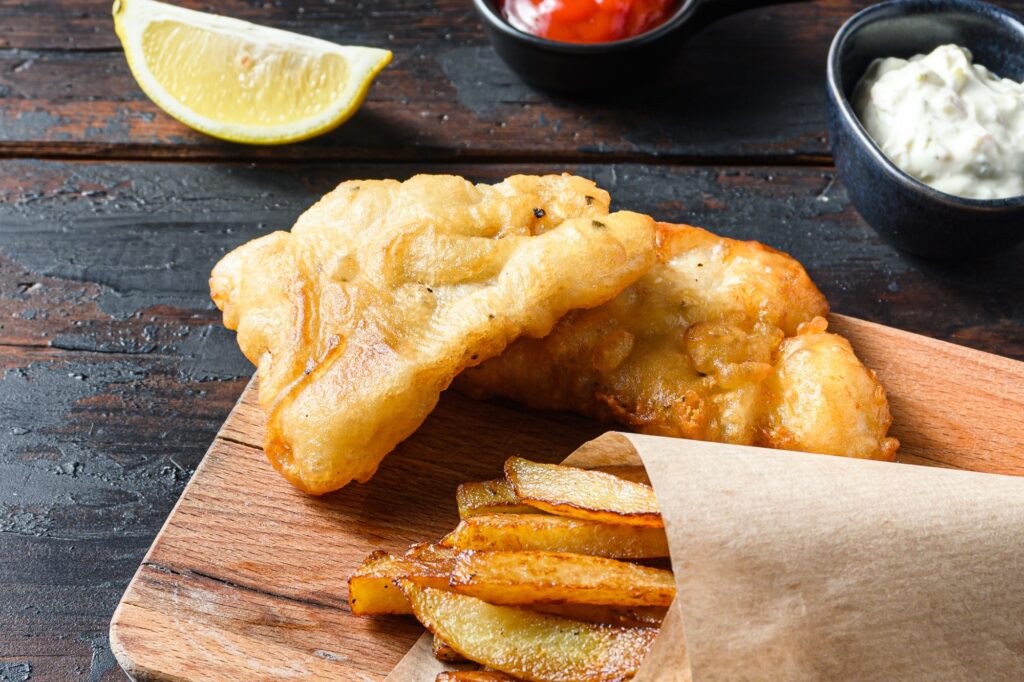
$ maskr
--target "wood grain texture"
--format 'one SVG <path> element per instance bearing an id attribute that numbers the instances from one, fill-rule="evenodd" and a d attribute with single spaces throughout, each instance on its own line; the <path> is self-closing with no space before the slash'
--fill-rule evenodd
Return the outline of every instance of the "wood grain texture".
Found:
<path id="1" fill-rule="evenodd" d="M 604 427 L 569 415 L 547 416 L 447 394 L 423 427 L 391 455 L 371 481 L 322 498 L 312 498 L 283 483 L 262 454 L 262 416 L 250 388 L 243 395 L 146 558 L 113 621 L 111 645 L 126 671 L 137 679 L 277 679 L 331 674 L 337 679 L 381 679 L 420 634 L 419 626 L 405 619 L 361 619 L 348 613 L 345 580 L 369 549 L 395 549 L 450 530 L 458 520 L 453 498 L 457 484 L 466 479 L 493 476 L 510 450 L 548 461 L 559 461 L 581 443 L 601 433 Z M 178 637 L 181 631 L 199 634 L 193 637 Z"/>
<path id="2" fill-rule="evenodd" d="M 316 164 L 292 166 L 182 163 L 78 163 L 9 159 L 0 163 L 0 300 L 11 314 L 0 319 L 0 343 L 138 355 L 164 354 L 188 359 L 189 378 L 247 376 L 249 370 L 208 299 L 207 280 L 215 261 L 235 246 L 275 229 L 287 229 L 308 206 L 342 180 L 357 178 L 406 178 L 418 172 L 460 174 L 477 181 L 497 181 L 513 173 L 575 172 L 592 178 L 613 194 L 615 207 L 648 213 L 666 221 L 689 222 L 733 238 L 755 239 L 794 255 L 806 268 L 838 312 L 1013 357 L 1024 358 L 1024 271 L 1019 266 L 1024 246 L 990 258 L 964 262 L 934 263 L 902 254 L 881 240 L 856 214 L 841 183 L 828 168 L 776 168 L 757 166 L 698 167 L 636 164 Z"/>
<path id="3" fill-rule="evenodd" d="M 355 618 L 348 609 L 345 579 L 365 556 L 376 549 L 399 550 L 410 543 L 439 537 L 458 521 L 453 491 L 460 481 L 495 477 L 507 455 L 518 454 L 544 461 L 559 461 L 579 445 L 605 431 L 605 426 L 569 415 L 523 411 L 508 404 L 476 403 L 450 392 L 420 430 L 391 453 L 370 483 L 351 486 L 321 499 L 309 497 L 288 486 L 272 469 L 261 452 L 262 416 L 251 384 L 236 406 L 142 564 L 116 612 L 111 627 L 111 647 L 125 671 L 139 680 L 318 679 L 381 680 L 418 637 L 421 629 L 409 618 Z M 866 363 L 877 369 L 890 394 L 896 423 L 892 432 L 903 441 L 900 461 L 1024 475 L 1024 435 L 1017 426 L 1024 411 L 1024 364 L 850 318 L 832 316 L 832 327 L 848 336 Z"/>
<path id="4" fill-rule="evenodd" d="M 488 181 L 510 173 L 573 170 L 592 175 L 615 192 L 619 205 L 708 226 L 727 235 L 758 239 L 790 251 L 805 263 L 837 310 L 977 348 L 1024 359 L 1024 273 L 1019 266 L 1022 249 L 980 262 L 935 264 L 900 255 L 861 223 L 829 166 L 823 116 L 823 58 L 835 27 L 869 0 L 825 0 L 748 12 L 711 27 L 688 43 L 662 83 L 647 92 L 576 101 L 539 92 L 522 84 L 494 55 L 467 0 L 363 0 L 350 2 L 278 0 L 171 0 L 201 10 L 219 12 L 332 40 L 390 48 L 396 56 L 355 118 L 334 133 L 303 144 L 270 150 L 222 144 L 180 126 L 151 104 L 131 78 L 112 28 L 109 0 L 0 0 L 0 680 L 124 680 L 106 640 L 109 617 L 142 556 L 252 372 L 206 297 L 206 276 L 222 252 L 271 229 L 289 226 L 303 209 L 339 180 L 357 177 L 406 177 L 415 172 L 453 172 Z M 170 162 L 224 159 L 254 160 L 259 166 Z M 93 159 L 87 163 L 39 162 L 39 157 Z M 998 2 L 1020 14 L 1024 0 Z"/>
<path id="5" fill-rule="evenodd" d="M 305 144 L 272 149 L 224 144 L 198 134 L 172 120 L 144 97 L 128 70 L 109 17 L 109 2 L 94 0 L 43 0 L 9 9 L 0 32 L 0 70 L 0 150 L 20 154 L 198 157 L 385 159 L 498 158 L 557 158 L 618 155 L 721 156 L 752 154 L 788 158 L 825 152 L 821 67 L 829 38 L 843 18 L 865 3 L 768 8 L 753 15 L 728 19 L 689 44 L 665 82 L 645 93 L 583 101 L 548 96 L 522 84 L 490 49 L 470 2 L 444 0 L 427 6 L 405 0 L 329 3 L 182 2 L 187 6 L 218 12 L 343 43 L 363 44 L 394 50 L 395 60 L 377 81 L 361 113 L 336 132 Z M 774 87 L 763 91 L 756 86 L 774 75 Z M 693 108 L 691 92 L 700 91 L 701 107 Z M 749 116 L 751 105 L 760 109 L 760 116 Z"/>
<path id="6" fill-rule="evenodd" d="M 209 302 L 206 281 L 211 267 L 226 250 L 275 228 L 288 227 L 304 209 L 340 180 L 362 177 L 407 177 L 416 172 L 451 172 L 490 182 L 512 173 L 571 170 L 594 177 L 613 192 L 618 206 L 703 225 L 723 234 L 760 240 L 791 252 L 806 265 L 837 311 L 1024 360 L 1024 271 L 1019 266 L 1024 247 L 983 261 L 935 264 L 904 256 L 880 240 L 857 216 L 830 168 L 707 167 L 631 164 L 496 163 L 492 164 L 270 164 L 103 162 L 0 160 L 0 590 L 0 676 L 46 681 L 123 679 L 106 641 L 109 618 L 139 562 L 244 387 L 252 370 Z"/>
<path id="7" fill-rule="evenodd" d="M 887 390 L 893 417 L 892 435 L 900 440 L 899 460 L 908 463 L 938 465 L 999 474 L 1024 475 L 1024 430 L 1020 427 L 1024 416 L 1024 363 L 995 355 L 970 351 L 961 347 L 841 315 L 832 315 L 829 329 L 847 337 L 865 363 L 875 371 Z"/>
<path id="8" fill-rule="evenodd" d="M 130 75 L 112 27 L 109 0 L 40 0 L 0 5 L 0 154 L 119 157 L 392 160 L 396 159 L 559 160 L 717 159 L 756 158 L 786 162 L 828 159 L 824 111 L 824 65 L 828 46 L 839 25 L 869 0 L 826 0 L 758 9 L 722 20 L 689 41 L 660 83 L 640 93 L 613 93 L 583 101 L 541 93 L 523 84 L 496 56 L 469 1 L 447 0 L 426 4 L 402 0 L 368 0 L 364 2 L 179 2 L 189 7 L 218 12 L 343 43 L 362 44 L 394 50 L 395 60 L 374 85 L 364 109 L 336 132 L 303 144 L 269 149 L 220 143 L 178 124 L 147 100 Z M 1008 0 L 998 3 L 1020 13 L 1024 0 Z"/>

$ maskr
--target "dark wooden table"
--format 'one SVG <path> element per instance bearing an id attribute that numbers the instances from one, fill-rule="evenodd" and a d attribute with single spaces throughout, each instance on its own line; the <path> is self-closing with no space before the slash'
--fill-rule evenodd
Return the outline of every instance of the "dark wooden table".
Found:
<path id="1" fill-rule="evenodd" d="M 153 106 L 134 83 L 112 30 L 109 2 L 38 0 L 0 5 L 0 680 L 124 679 L 108 647 L 107 630 L 112 608 L 251 372 L 207 297 L 208 270 L 227 249 L 273 228 L 287 228 L 312 201 L 342 179 L 447 172 L 490 181 L 512 173 L 569 170 L 590 176 L 612 192 L 619 206 L 705 226 L 729 236 L 758 239 L 799 257 L 832 302 L 834 310 L 1011 357 L 1024 358 L 1024 248 L 974 262 L 930 263 L 901 254 L 879 239 L 859 218 L 833 172 L 824 125 L 824 61 L 829 41 L 842 21 L 865 3 L 836 0 L 768 8 L 727 19 L 688 43 L 670 77 L 644 95 L 609 94 L 586 103 L 538 93 L 511 76 L 488 46 L 468 0 L 242 1 L 186 4 L 342 42 L 387 47 L 396 55 L 356 117 L 334 134 L 296 146 L 260 149 L 218 143 L 181 126 Z M 1024 0 L 1003 3 L 1022 12 Z"/>

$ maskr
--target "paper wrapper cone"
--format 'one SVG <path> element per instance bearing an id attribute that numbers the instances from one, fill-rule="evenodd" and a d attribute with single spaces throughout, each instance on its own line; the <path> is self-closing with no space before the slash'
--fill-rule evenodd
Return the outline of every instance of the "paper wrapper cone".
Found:
<path id="1" fill-rule="evenodd" d="M 864 682 L 902 680 L 1024 680 L 1024 478 L 610 432 L 582 446 L 565 461 L 578 466 L 642 462 L 647 469 L 664 517 L 678 591 L 677 599 L 636 681 L 858 680 Z M 429 636 L 420 641 L 387 678 L 389 682 L 430 681 L 446 667 L 431 656 Z"/>

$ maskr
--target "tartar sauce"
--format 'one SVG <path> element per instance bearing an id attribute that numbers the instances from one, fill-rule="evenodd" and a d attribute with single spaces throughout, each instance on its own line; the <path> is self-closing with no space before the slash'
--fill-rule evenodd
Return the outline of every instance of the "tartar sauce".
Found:
<path id="1" fill-rule="evenodd" d="M 854 92 L 854 108 L 864 127 L 881 149 L 899 168 L 939 191 L 963 197 L 983 199 L 1010 197 L 1024 194 L 1024 84 L 998 77 L 983 66 L 972 63 L 972 55 L 967 49 L 954 45 L 942 45 L 926 55 L 918 55 L 906 60 L 897 58 L 875 59 Z"/>

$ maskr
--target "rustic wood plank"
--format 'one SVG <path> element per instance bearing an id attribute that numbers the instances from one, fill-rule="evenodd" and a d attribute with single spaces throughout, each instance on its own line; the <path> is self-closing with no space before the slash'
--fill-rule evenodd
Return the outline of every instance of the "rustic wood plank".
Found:
<path id="1" fill-rule="evenodd" d="M 357 618 L 348 610 L 345 579 L 369 552 L 378 549 L 398 550 L 413 542 L 437 538 L 458 522 L 453 492 L 460 481 L 494 477 L 507 455 L 521 454 L 544 461 L 559 461 L 574 448 L 604 431 L 606 427 L 569 415 L 522 411 L 505 404 L 478 403 L 448 392 L 425 424 L 387 458 L 368 484 L 353 485 L 322 498 L 312 498 L 287 485 L 271 468 L 257 445 L 262 442 L 262 419 L 250 384 L 154 544 L 114 616 L 111 628 L 112 649 L 129 674 L 139 679 L 210 680 L 275 676 L 330 676 L 342 679 L 382 679 L 420 634 L 414 623 L 398 618 Z M 1015 425 L 1024 408 L 1024 364 L 850 318 L 833 317 L 832 327 L 848 335 L 865 363 L 878 369 L 892 401 L 896 425 L 892 432 L 903 440 L 902 454 L 909 461 L 1024 476 L 1024 436 Z"/>
<path id="2" fill-rule="evenodd" d="M 991 259 L 961 264 L 932 264 L 901 255 L 879 240 L 858 218 L 828 168 L 737 167 L 697 168 L 640 165 L 454 164 L 293 165 L 288 167 L 181 163 L 77 163 L 3 159 L 0 168 L 0 364 L 0 550 L 25 558 L 17 573 L 40 578 L 22 582 L 17 600 L 0 600 L 0 623 L 17 625 L 1 634 L 0 664 L 32 667 L 34 679 L 71 679 L 93 668 L 108 677 L 110 657 L 102 627 L 151 537 L 175 502 L 252 370 L 209 302 L 205 283 L 210 269 L 223 252 L 268 230 L 289 226 L 300 212 L 340 180 L 356 177 L 406 177 L 418 171 L 461 173 L 485 182 L 511 173 L 574 170 L 594 177 L 615 194 L 617 205 L 707 226 L 727 235 L 758 239 L 792 252 L 806 264 L 838 311 L 1024 359 L 1021 249 Z M 65 574 L 81 581 L 68 610 L 52 610 L 53 586 Z M 105 543 L 124 536 L 133 539 L 104 572 L 95 570 Z"/>
<path id="3" fill-rule="evenodd" d="M 182 128 L 148 102 L 131 79 L 111 28 L 108 0 L 0 2 L 0 155 L 91 157 L 421 160 L 432 159 L 525 160 L 534 166 L 388 166 L 264 169 L 128 164 L 92 165 L 0 161 L 0 420 L 0 557 L 18 557 L 20 564 L 0 563 L 0 572 L 18 586 L 0 601 L 0 678 L 122 680 L 106 640 L 104 623 L 150 537 L 172 505 L 250 372 L 206 300 L 205 274 L 221 252 L 272 227 L 287 226 L 304 207 L 342 176 L 405 176 L 417 169 L 454 171 L 492 180 L 508 172 L 560 169 L 562 159 L 725 161 L 744 158 L 805 163 L 828 151 L 823 132 L 821 66 L 833 29 L 862 2 L 830 2 L 770 9 L 730 19 L 695 39 L 684 51 L 675 75 L 649 94 L 588 103 L 546 96 L 521 85 L 490 52 L 467 2 L 442 0 L 427 7 L 407 0 L 348 3 L 183 2 L 335 40 L 389 46 L 397 58 L 356 118 L 334 134 L 302 145 L 269 151 L 221 144 Z M 793 251 L 808 264 L 837 309 L 986 349 L 1024 358 L 1018 252 L 950 268 L 903 258 L 881 243 L 853 215 L 840 185 L 830 186 L 827 168 L 779 172 L 763 168 L 664 171 L 621 165 L 586 168 L 617 184 L 633 207 L 717 227 L 724 233 L 760 238 Z M 52 609 L 56 585 L 69 577 L 76 587 L 58 593 L 63 608 Z M 1004 4 L 1020 12 L 1020 0 Z"/>
<path id="4" fill-rule="evenodd" d="M 156 531 L 193 472 L 244 382 L 206 372 L 206 380 L 189 379 L 196 358 L 62 350 L 53 348 L 0 346 L 0 593 L 0 680 L 124 679 L 108 647 L 107 628 L 111 613 Z"/>
<path id="5" fill-rule="evenodd" d="M 1024 475 L 1024 434 L 1020 427 L 1020 419 L 1024 414 L 1024 364 L 1000 356 L 970 351 L 961 347 L 848 317 L 832 315 L 830 329 L 848 338 L 865 364 L 875 370 L 887 391 L 893 417 L 892 435 L 900 439 L 899 461 L 917 464 L 931 464 L 1001 474 Z"/>
<path id="6" fill-rule="evenodd" d="M 0 154 L 83 156 L 302 159 L 542 159 L 581 160 L 692 159 L 753 157 L 779 161 L 821 158 L 828 154 L 824 120 L 824 62 L 830 40 L 843 20 L 870 2 L 859 0 L 801 3 L 760 9 L 723 20 L 688 42 L 666 77 L 643 93 L 613 93 L 585 100 L 546 95 L 526 86 L 504 66 L 489 47 L 470 2 L 446 0 L 428 5 L 402 0 L 324 3 L 258 2 L 182 3 L 328 39 L 393 49 L 396 58 L 375 85 L 363 110 L 338 131 L 307 143 L 270 149 L 223 144 L 183 127 L 151 104 L 132 80 L 113 32 L 108 0 L 47 1 L 0 4 Z M 1024 0 L 1003 3 L 1011 9 L 1024 10 Z"/>
<path id="7" fill-rule="evenodd" d="M 111 642 L 115 650 L 138 651 L 141 661 L 157 657 L 173 660 L 172 674 L 162 675 L 128 661 L 125 671 L 135 680 L 237 679 L 230 671 L 244 671 L 248 679 L 338 679 L 339 663 L 358 659 L 360 664 L 343 668 L 351 680 L 372 679 L 373 659 L 398 660 L 419 633 L 414 623 L 400 620 L 370 624 L 363 639 L 353 632 L 343 611 L 306 602 L 294 602 L 252 590 L 245 590 L 191 571 L 179 574 L 166 567 L 144 564 L 135 578 L 136 592 L 120 606 L 119 618 L 134 620 L 140 627 L 119 629 Z M 171 601 L 175 604 L 175 618 L 150 620 L 150 603 Z M 162 643 L 171 636 L 177 641 L 170 649 Z M 386 641 L 378 643 L 380 634 L 387 634 Z M 340 631 L 350 635 L 342 642 Z"/>
<path id="8" fill-rule="evenodd" d="M 62 682 L 72 679 L 84 679 L 102 682 L 124 678 L 108 645 L 109 616 L 123 593 L 123 585 L 137 567 L 139 557 L 151 540 L 148 535 L 123 537 L 111 532 L 107 537 L 78 538 L 74 539 L 28 536 L 0 530 L 0 568 L 3 596 L 0 603 L 0 680 Z"/>
<path id="9" fill-rule="evenodd" d="M 446 34 L 455 40 L 480 33 L 471 8 L 458 0 L 438 0 L 426 6 L 415 0 L 363 0 L 355 2 L 313 2 L 303 3 L 280 0 L 265 2 L 261 0 L 220 0 L 216 1 L 176 0 L 174 4 L 202 11 L 219 13 L 288 30 L 306 32 L 318 31 L 317 36 L 340 42 L 351 42 L 369 35 L 385 38 L 391 33 L 395 44 L 409 46 L 424 39 L 443 39 Z M 6 21 L 0 32 L 0 47 L 91 51 L 120 48 L 112 29 L 111 0 L 39 0 L 30 3 L 17 0 L 0 0 L 0 12 Z"/>
<path id="10" fill-rule="evenodd" d="M 287 228 L 302 211 L 341 180 L 357 177 L 407 177 L 417 172 L 455 172 L 482 181 L 495 181 L 509 174 L 570 171 L 589 176 L 613 193 L 616 206 L 653 214 L 660 219 L 695 223 L 727 236 L 759 240 L 790 253 L 803 262 L 836 311 L 1014 357 L 1024 357 L 1024 296 L 1024 272 L 1018 266 L 1024 246 L 988 259 L 936 264 L 902 254 L 884 242 L 860 220 L 830 169 L 742 167 L 701 168 L 630 164 L 393 165 L 252 167 L 232 165 L 117 163 L 94 164 L 0 160 L 0 298 L 13 314 L 0 319 L 0 343 L 33 344 L 107 352 L 187 354 L 196 359 L 196 372 L 247 374 L 247 368 L 209 302 L 206 283 L 213 264 L 230 248 L 270 230 Z"/>
<path id="11" fill-rule="evenodd" d="M 230 679 L 240 674 L 267 675 L 267 659 L 259 654 L 252 663 L 247 656 L 255 649 L 282 654 L 276 663 L 345 679 L 381 679 L 419 635 L 419 628 L 411 621 L 354 618 L 348 610 L 345 580 L 370 547 L 396 549 L 453 528 L 458 516 L 453 502 L 455 487 L 467 477 L 485 477 L 500 469 L 504 450 L 492 447 L 499 438 L 508 449 L 547 461 L 559 461 L 581 443 L 603 432 L 603 426 L 569 415 L 547 416 L 449 394 L 419 431 L 386 460 L 372 482 L 321 498 L 310 497 L 281 482 L 260 450 L 234 441 L 237 436 L 248 442 L 260 439 L 261 421 L 251 396 L 240 401 L 221 436 L 215 442 L 161 535 L 166 539 L 151 549 L 135 580 L 141 589 L 128 593 L 113 621 L 112 647 L 129 674 L 142 679 Z M 174 603 L 175 622 L 168 621 L 156 604 Z M 175 647 L 159 643 L 182 630 L 198 634 L 190 638 L 175 637 Z"/>

